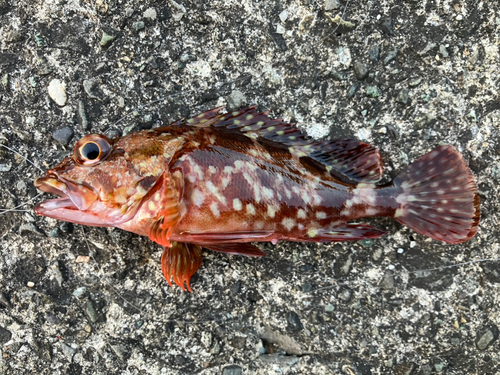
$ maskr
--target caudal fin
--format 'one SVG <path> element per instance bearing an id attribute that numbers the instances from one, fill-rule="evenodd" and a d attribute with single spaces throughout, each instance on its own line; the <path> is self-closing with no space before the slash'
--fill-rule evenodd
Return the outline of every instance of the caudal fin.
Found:
<path id="1" fill-rule="evenodd" d="M 394 185 L 403 191 L 397 198 L 399 206 L 394 215 L 395 219 L 419 233 L 430 237 L 434 239 L 454 244 L 464 242 L 470 239 L 477 233 L 480 216 L 480 201 L 474 177 L 462 155 L 453 146 L 446 145 L 437 148 L 418 159 L 404 170 L 394 181 Z"/>

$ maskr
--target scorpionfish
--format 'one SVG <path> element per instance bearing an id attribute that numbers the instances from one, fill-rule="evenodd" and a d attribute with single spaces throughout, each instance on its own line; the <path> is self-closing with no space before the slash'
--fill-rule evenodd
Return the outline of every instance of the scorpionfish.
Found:
<path id="1" fill-rule="evenodd" d="M 456 149 L 448 145 L 441 146 L 416 160 L 388 184 L 376 184 L 382 179 L 382 162 L 378 149 L 352 138 L 318 141 L 306 138 L 297 128 L 281 119 L 271 119 L 268 112 L 259 113 L 254 106 L 240 111 L 223 113 L 220 107 L 188 119 L 182 119 L 167 126 L 136 132 L 114 140 L 98 134 L 87 135 L 76 143 L 73 154 L 34 182 L 37 188 L 60 197 L 40 203 L 35 208 L 36 214 L 70 222 L 99 227 L 116 227 L 148 237 L 164 247 L 161 263 L 163 273 L 169 284 L 173 281 L 182 288 L 191 291 L 190 279 L 202 264 L 202 248 L 220 252 L 250 256 L 266 255 L 251 242 L 271 241 L 274 245 L 279 241 L 315 242 L 346 241 L 378 238 L 387 233 L 368 224 L 351 222 L 357 219 L 376 216 L 391 217 L 419 233 L 440 241 L 455 244 L 470 240 L 478 231 L 480 199 L 473 176 L 466 162 Z"/>

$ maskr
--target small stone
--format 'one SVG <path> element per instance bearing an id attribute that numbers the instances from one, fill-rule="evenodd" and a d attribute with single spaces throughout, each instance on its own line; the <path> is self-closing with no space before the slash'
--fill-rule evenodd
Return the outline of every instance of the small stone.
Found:
<path id="1" fill-rule="evenodd" d="M 63 354 L 67 357 L 70 362 L 72 362 L 73 357 L 75 353 L 75 349 L 63 342 L 61 342 L 61 347 Z"/>
<path id="2" fill-rule="evenodd" d="M 89 263 L 90 261 L 90 256 L 86 256 L 81 255 L 77 256 L 77 257 L 75 261 L 77 263 Z"/>
<path id="3" fill-rule="evenodd" d="M 156 20 L 157 16 L 157 12 L 156 12 L 155 8 L 149 8 L 143 13 L 143 17 L 146 18 L 147 18 L 153 21 Z"/>
<path id="4" fill-rule="evenodd" d="M 341 8 L 341 5 L 339 0 L 325 0 L 325 11 L 327 11 L 336 10 Z"/>
<path id="5" fill-rule="evenodd" d="M 380 48 L 377 44 L 376 46 L 374 46 L 368 51 L 369 57 L 371 61 L 376 62 L 379 60 L 380 54 Z"/>
<path id="6" fill-rule="evenodd" d="M 373 98 L 376 98 L 380 96 L 380 94 L 379 90 L 377 86 L 368 86 L 366 89 L 366 95 Z"/>
<path id="7" fill-rule="evenodd" d="M 356 77 L 360 80 L 364 79 L 368 74 L 368 66 L 365 64 L 361 62 L 358 61 L 353 64 L 353 67 Z"/>
<path id="8" fill-rule="evenodd" d="M 276 29 L 276 33 L 279 34 L 283 34 L 287 31 L 286 30 L 282 25 L 278 24 Z"/>
<path id="9" fill-rule="evenodd" d="M 350 86 L 347 92 L 347 97 L 350 98 L 354 97 L 355 93 L 357 92 L 361 85 L 360 82 L 355 82 L 354 84 Z"/>
<path id="10" fill-rule="evenodd" d="M 19 231 L 21 235 L 25 235 L 30 233 L 33 234 L 39 235 L 39 236 L 44 234 L 32 223 L 24 223 L 19 227 Z"/>
<path id="11" fill-rule="evenodd" d="M 78 118 L 81 126 L 83 130 L 87 130 L 89 127 L 89 123 L 86 112 L 85 107 L 83 100 L 79 100 L 78 105 Z"/>
<path id="12" fill-rule="evenodd" d="M 229 365 L 231 366 L 226 366 L 223 370 L 223 375 L 241 375 L 243 374 L 243 370 L 240 366 L 236 365 Z"/>
<path id="13" fill-rule="evenodd" d="M 499 335 L 499 331 L 497 327 L 495 326 L 491 326 L 493 327 L 490 327 L 485 331 L 480 332 L 477 337 L 476 341 L 476 345 L 479 350 L 484 350 L 488 348 L 493 342 L 497 340 Z"/>
<path id="14" fill-rule="evenodd" d="M 85 302 L 84 310 L 87 315 L 92 323 L 96 323 L 98 319 L 98 318 L 94 305 L 90 299 L 87 299 L 86 304 Z"/>
<path id="15" fill-rule="evenodd" d="M 361 240 L 360 243 L 362 246 L 367 247 L 371 247 L 374 243 L 374 241 L 370 239 L 365 239 L 367 240 Z"/>
<path id="16" fill-rule="evenodd" d="M 331 312 L 335 310 L 335 307 L 330 303 L 328 303 L 325 307 L 325 311 L 327 312 Z"/>
<path id="17" fill-rule="evenodd" d="M 152 68 L 157 69 L 159 68 L 159 66 L 155 57 L 154 56 L 150 56 L 146 61 L 146 63 L 150 65 Z"/>
<path id="18" fill-rule="evenodd" d="M 4 88 L 6 88 L 8 86 L 9 82 L 9 75 L 10 74 L 6 73 L 2 76 L 1 83 Z"/>
<path id="19" fill-rule="evenodd" d="M 78 298 L 82 296 L 86 293 L 87 288 L 85 287 L 80 287 L 74 290 L 73 295 L 74 296 Z"/>
<path id="20" fill-rule="evenodd" d="M 235 296 L 236 295 L 241 291 L 241 287 L 242 285 L 241 281 L 237 281 L 230 287 L 230 291 L 231 295 Z"/>
<path id="21" fill-rule="evenodd" d="M 382 31 L 387 34 L 389 35 L 393 35 L 394 33 L 394 20 L 391 18 L 385 18 L 382 24 Z"/>
<path id="22" fill-rule="evenodd" d="M 245 104 L 247 99 L 246 98 L 242 92 L 238 90 L 233 90 L 227 100 L 227 102 L 228 110 L 233 111 L 238 109 Z"/>
<path id="23" fill-rule="evenodd" d="M 398 53 L 397 49 L 395 49 L 389 52 L 388 53 L 384 60 L 384 64 L 387 64 L 392 61 L 397 57 L 397 53 Z"/>
<path id="24" fill-rule="evenodd" d="M 381 288 L 390 290 L 394 288 L 394 276 L 392 271 L 388 270 L 387 269 L 380 285 Z"/>
<path id="25" fill-rule="evenodd" d="M 67 146 L 70 142 L 74 135 L 74 132 L 71 126 L 66 126 L 65 127 L 56 129 L 52 133 L 52 137 L 63 146 Z"/>
<path id="26" fill-rule="evenodd" d="M 104 30 L 102 33 L 102 37 L 100 43 L 101 47 L 106 47 L 110 45 L 116 38 L 116 36 L 114 35 L 107 34 Z"/>
<path id="27" fill-rule="evenodd" d="M 12 163 L 8 162 L 9 163 L 0 163 L 0 172 L 9 172 L 12 168 Z"/>
<path id="28" fill-rule="evenodd" d="M 415 87 L 419 85 L 420 85 L 420 84 L 422 80 L 422 79 L 418 77 L 416 78 L 412 78 L 408 83 L 409 86 L 411 87 Z"/>
<path id="29" fill-rule="evenodd" d="M 444 45 L 440 45 L 439 49 L 439 53 L 441 54 L 443 58 L 445 58 L 449 57 L 449 53 L 447 51 L 446 47 Z"/>
<path id="30" fill-rule="evenodd" d="M 62 81 L 58 79 L 53 79 L 49 84 L 47 88 L 48 94 L 51 99 L 59 106 L 61 106 L 61 107 L 65 105 L 67 101 L 66 88 L 66 84 Z"/>
<path id="31" fill-rule="evenodd" d="M 59 235 L 59 229 L 57 228 L 53 228 L 53 229 L 49 231 L 49 236 L 53 238 L 57 238 Z"/>
<path id="32" fill-rule="evenodd" d="M 396 98 L 396 101 L 402 104 L 407 105 L 409 101 L 409 89 L 405 88 L 399 92 L 399 93 Z"/>
<path id="33" fill-rule="evenodd" d="M 296 331 L 300 331 L 304 328 L 297 313 L 296 313 L 293 311 L 291 311 L 288 316 L 289 327 L 293 330 Z"/>
<path id="34" fill-rule="evenodd" d="M 11 340 L 12 336 L 12 335 L 11 331 L 8 330 L 1 326 L 0 327 L 0 344 L 4 344 Z"/>
<path id="35" fill-rule="evenodd" d="M 287 10 L 283 10 L 279 15 L 279 17 L 281 21 L 281 22 L 285 22 L 287 20 L 288 16 L 288 12 Z"/>
<path id="36" fill-rule="evenodd" d="M 110 346 L 116 356 L 122 361 L 126 361 L 130 356 L 130 355 L 127 348 L 124 344 L 118 343 L 114 344 L 110 344 Z"/>
<path id="37" fill-rule="evenodd" d="M 145 323 L 144 320 L 141 319 L 137 321 L 134 325 L 135 329 L 140 329 L 144 324 Z"/>
<path id="38" fill-rule="evenodd" d="M 27 282 L 27 286 L 30 288 L 33 288 L 35 285 L 35 283 L 30 281 L 31 282 Z"/>
<path id="39" fill-rule="evenodd" d="M 95 81 L 91 80 L 84 80 L 83 82 L 83 86 L 85 93 L 90 97 L 88 98 L 99 100 L 100 102 L 101 98 L 94 92 L 96 91 L 96 87 L 97 85 Z"/>
<path id="40" fill-rule="evenodd" d="M 345 302 L 347 302 L 351 299 L 352 295 L 352 293 L 350 289 L 345 288 L 339 293 L 338 297 Z"/>
<path id="41" fill-rule="evenodd" d="M 302 285 L 302 290 L 304 293 L 308 293 L 312 291 L 313 285 L 309 283 Z"/>
<path id="42" fill-rule="evenodd" d="M 132 28 L 137 31 L 139 31 L 145 28 L 145 23 L 142 21 L 137 21 L 132 24 Z"/>

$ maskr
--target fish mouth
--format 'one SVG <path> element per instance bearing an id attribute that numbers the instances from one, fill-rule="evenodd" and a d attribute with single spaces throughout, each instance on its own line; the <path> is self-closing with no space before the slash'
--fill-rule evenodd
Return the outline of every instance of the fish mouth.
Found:
<path id="1" fill-rule="evenodd" d="M 49 216 L 50 211 L 54 211 L 60 209 L 83 211 L 87 210 L 98 198 L 98 194 L 91 188 L 82 184 L 76 184 L 53 175 L 46 175 L 35 180 L 34 184 L 36 188 L 44 192 L 52 194 L 61 197 L 56 199 L 50 199 L 39 204 L 35 208 L 35 212 L 40 215 Z"/>

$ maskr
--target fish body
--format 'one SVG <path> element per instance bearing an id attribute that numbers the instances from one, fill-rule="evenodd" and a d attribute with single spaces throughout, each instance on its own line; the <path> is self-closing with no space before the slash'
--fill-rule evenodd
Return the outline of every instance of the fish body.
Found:
<path id="1" fill-rule="evenodd" d="M 356 240 L 380 237 L 386 233 L 368 224 L 352 223 L 355 219 L 378 216 L 392 217 L 420 233 L 441 241 L 458 244 L 471 238 L 477 233 L 479 218 L 479 198 L 473 176 L 462 156 L 452 146 L 441 146 L 422 157 L 408 167 L 391 184 L 377 185 L 382 176 L 382 164 L 379 152 L 375 148 L 353 139 L 341 139 L 321 142 L 306 139 L 298 129 L 280 120 L 269 119 L 267 112 L 259 113 L 252 107 L 245 110 L 222 114 L 218 108 L 164 127 L 137 132 L 114 140 L 95 134 L 84 137 L 76 144 L 73 154 L 34 182 L 41 191 L 57 194 L 62 198 L 43 202 L 34 208 L 37 214 L 80 224 L 98 226 L 112 226 L 146 236 L 163 246 L 162 269 L 167 280 L 190 290 L 190 278 L 201 265 L 203 248 L 221 252 L 251 256 L 263 256 L 264 252 L 249 243 L 271 241 L 274 245 L 279 241 L 319 242 Z"/>

